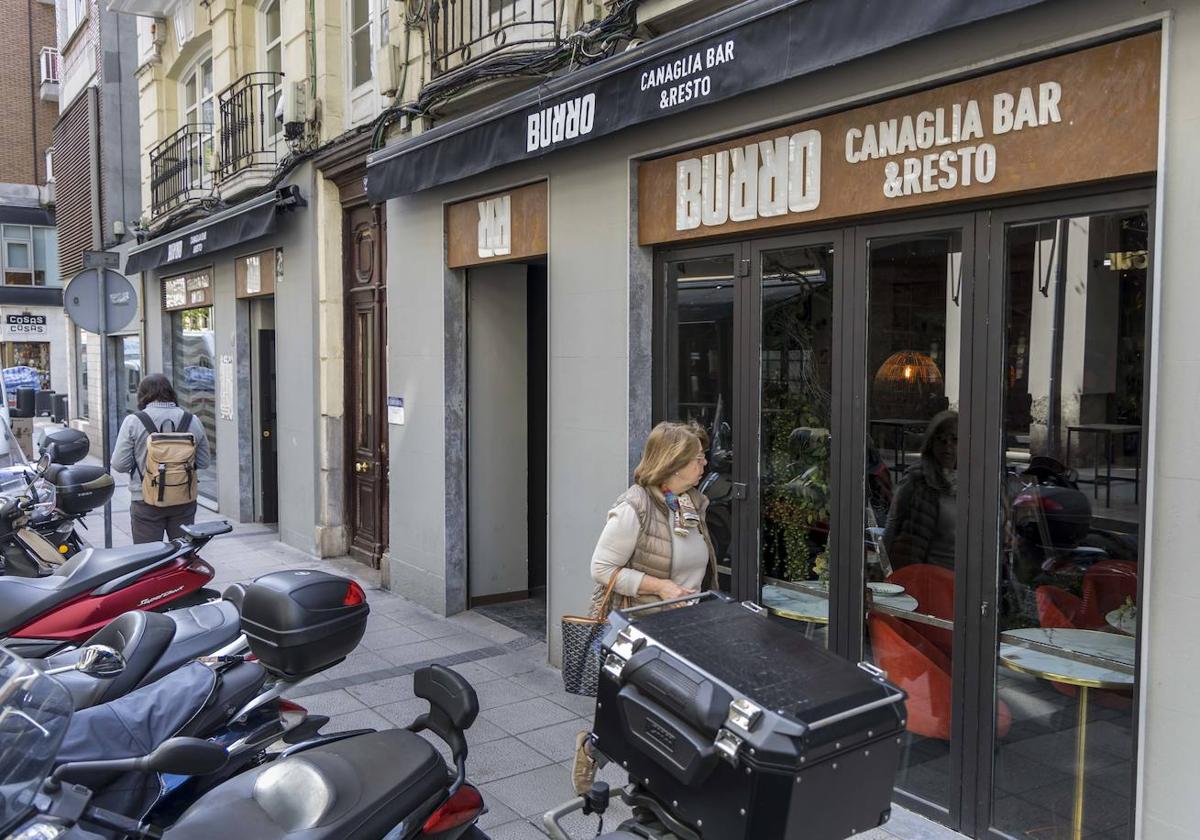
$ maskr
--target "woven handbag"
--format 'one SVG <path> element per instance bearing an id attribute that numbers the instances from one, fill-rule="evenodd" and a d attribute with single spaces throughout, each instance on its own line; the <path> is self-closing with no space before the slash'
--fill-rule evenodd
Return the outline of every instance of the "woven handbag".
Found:
<path id="1" fill-rule="evenodd" d="M 613 572 L 595 617 L 565 615 L 561 617 L 562 645 L 562 674 L 565 692 L 583 696 L 596 697 L 602 656 L 601 640 L 609 625 L 607 618 L 611 608 L 616 580 L 622 568 Z"/>

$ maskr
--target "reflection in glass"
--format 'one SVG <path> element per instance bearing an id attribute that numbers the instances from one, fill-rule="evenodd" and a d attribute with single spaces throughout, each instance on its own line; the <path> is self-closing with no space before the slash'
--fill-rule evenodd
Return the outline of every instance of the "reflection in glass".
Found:
<path id="1" fill-rule="evenodd" d="M 140 337 L 135 334 L 115 339 L 121 366 L 118 370 L 118 398 L 122 415 L 137 412 L 137 389 L 142 377 L 141 364 Z"/>
<path id="2" fill-rule="evenodd" d="M 172 312 L 172 360 L 173 382 L 180 406 L 185 408 L 200 420 L 208 437 L 210 460 L 209 466 L 198 471 L 200 495 L 214 502 L 218 497 L 216 460 L 217 442 L 215 421 L 216 417 L 216 367 L 212 307 L 199 307 Z"/>
<path id="3" fill-rule="evenodd" d="M 1009 226 L 1005 237 L 1006 329 L 1003 475 L 997 706 L 1011 714 L 1011 727 L 997 732 L 993 778 L 993 825 L 1018 838 L 1132 837 L 1134 648 L 1137 634 L 1142 410 L 1148 253 L 1147 213 L 1136 211 Z"/>
<path id="4" fill-rule="evenodd" d="M 867 431 L 865 445 L 864 556 L 868 606 L 866 645 L 869 654 L 909 696 L 905 748 L 897 786 L 918 797 L 947 808 L 952 785 L 949 770 L 952 706 L 953 615 L 958 504 L 957 499 L 958 370 L 962 244 L 958 231 L 870 241 L 868 250 Z"/>
<path id="5" fill-rule="evenodd" d="M 708 468 L 699 488 L 710 498 L 707 521 L 721 571 L 721 587 L 728 590 L 734 540 L 733 513 L 733 382 L 734 265 L 732 256 L 691 259 L 667 264 L 666 306 L 670 347 L 674 360 L 673 380 L 667 387 L 667 419 L 696 422 L 708 435 Z"/>
<path id="6" fill-rule="evenodd" d="M 762 360 L 760 462 L 762 602 L 778 615 L 809 623 L 809 630 L 825 641 L 828 612 L 830 505 L 830 437 L 832 365 L 833 247 L 822 245 L 767 252 L 762 255 Z"/>

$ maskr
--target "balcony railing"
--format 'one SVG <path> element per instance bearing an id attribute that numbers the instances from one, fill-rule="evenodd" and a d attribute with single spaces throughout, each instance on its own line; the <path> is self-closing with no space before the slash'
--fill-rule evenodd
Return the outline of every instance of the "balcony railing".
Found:
<path id="1" fill-rule="evenodd" d="M 428 7 L 432 76 L 436 77 L 455 69 L 477 63 L 503 52 L 535 52 L 560 45 L 557 24 L 559 9 L 566 0 L 430 0 Z"/>
<path id="2" fill-rule="evenodd" d="M 257 169 L 274 170 L 278 161 L 278 150 L 283 141 L 281 127 L 275 118 L 283 77 L 280 72 L 255 72 L 243 76 L 219 96 L 220 124 L 220 178 L 224 179 L 246 170 Z"/>
<path id="3" fill-rule="evenodd" d="M 42 84 L 58 84 L 60 80 L 60 55 L 58 49 L 51 47 L 42 47 L 40 53 L 40 80 Z"/>
<path id="4" fill-rule="evenodd" d="M 210 169 L 213 149 L 213 133 L 211 124 L 190 124 L 181 128 L 156 145 L 150 152 L 152 215 L 158 216 L 184 205 L 212 195 L 212 177 Z"/>

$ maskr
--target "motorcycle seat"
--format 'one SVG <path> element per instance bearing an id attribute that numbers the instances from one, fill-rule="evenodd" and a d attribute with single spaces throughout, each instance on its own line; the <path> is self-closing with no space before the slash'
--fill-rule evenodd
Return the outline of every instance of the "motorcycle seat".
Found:
<path id="1" fill-rule="evenodd" d="M 120 576 L 137 570 L 150 563 L 169 557 L 177 548 L 171 543 L 153 543 L 117 549 L 85 549 L 57 568 L 49 576 L 34 578 L 0 576 L 0 632 L 8 632 L 26 624 L 54 607 Z"/>
<path id="2" fill-rule="evenodd" d="M 176 632 L 175 621 L 163 614 L 132 611 L 119 616 L 88 639 L 83 645 L 107 645 L 122 654 L 126 664 L 123 671 L 114 678 L 101 678 L 74 671 L 61 674 L 57 678 L 72 695 L 74 709 L 78 710 L 101 704 L 126 694 L 142 683 L 145 677 L 169 648 Z M 47 669 L 73 664 L 80 656 L 82 647 L 46 658 L 41 664 Z"/>
<path id="3" fill-rule="evenodd" d="M 257 840 L 340 840 L 344 838 L 380 838 L 423 805 L 448 790 L 452 776 L 442 757 L 427 740 L 406 730 L 394 729 L 357 736 L 306 750 L 240 774 L 210 791 L 194 803 L 164 836 L 168 840 L 209 840 L 214 837 L 253 837 Z"/>
<path id="4" fill-rule="evenodd" d="M 156 681 L 196 657 L 207 655 L 232 642 L 240 636 L 240 618 L 236 605 L 227 601 L 219 601 L 168 612 L 163 617 L 174 623 L 174 635 L 169 644 L 138 684 L 143 685 Z"/>

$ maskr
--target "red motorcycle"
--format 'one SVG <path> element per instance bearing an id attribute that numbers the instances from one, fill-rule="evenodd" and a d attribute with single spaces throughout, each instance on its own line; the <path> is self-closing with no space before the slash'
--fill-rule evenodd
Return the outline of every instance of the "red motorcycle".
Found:
<path id="1" fill-rule="evenodd" d="M 113 549 L 84 549 L 43 577 L 0 576 L 0 644 L 25 657 L 46 657 L 72 644 L 81 643 L 106 624 L 129 610 L 160 611 L 220 597 L 218 593 L 203 588 L 215 576 L 212 567 L 198 556 L 199 551 L 212 537 L 232 531 L 230 524 L 222 521 L 183 526 L 185 536 L 171 541 Z M 27 499 L 0 496 L 0 540 L 6 538 L 24 515 Z"/>

